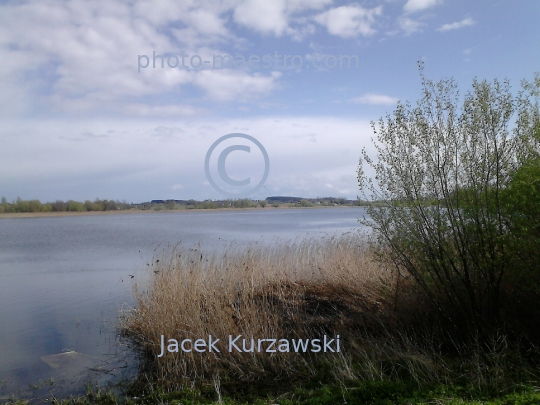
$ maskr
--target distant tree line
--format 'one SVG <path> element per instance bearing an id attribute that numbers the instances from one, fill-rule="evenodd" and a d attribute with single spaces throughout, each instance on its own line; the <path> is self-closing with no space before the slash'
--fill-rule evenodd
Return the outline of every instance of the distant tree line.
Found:
<path id="1" fill-rule="evenodd" d="M 303 206 L 311 206 L 307 203 L 311 203 L 311 205 L 321 205 L 325 206 L 336 205 L 362 205 L 360 200 L 349 200 L 345 198 L 329 197 L 305 198 L 301 197 L 281 196 L 274 196 L 266 198 L 268 202 L 272 203 L 299 204 Z"/>
<path id="2" fill-rule="evenodd" d="M 207 209 L 230 208 L 246 208 L 259 206 L 263 207 L 267 205 L 267 200 L 257 201 L 245 198 L 246 199 L 228 200 L 209 200 L 199 201 L 194 199 L 184 200 L 176 200 L 172 199 L 166 200 L 154 200 L 140 204 L 136 204 L 135 208 L 140 209 L 163 210 L 194 209 Z"/>
<path id="3" fill-rule="evenodd" d="M 328 197 L 307 198 L 284 196 L 269 197 L 264 200 L 252 200 L 247 198 L 241 199 L 213 200 L 208 200 L 200 201 L 192 199 L 188 200 L 176 200 L 172 199 L 166 200 L 156 200 L 136 205 L 136 208 L 141 209 L 164 210 L 189 209 L 207 209 L 230 208 L 247 208 L 259 206 L 263 208 L 270 204 L 274 207 L 278 207 L 282 205 L 289 207 L 335 206 L 339 205 L 348 206 L 353 206 L 366 205 L 369 203 L 359 200 L 348 200 L 344 198 Z"/>
<path id="4" fill-rule="evenodd" d="M 284 205 L 288 207 L 342 206 L 365 205 L 369 204 L 360 200 L 348 200 L 344 198 L 327 197 L 317 198 L 310 198 L 279 196 L 268 198 L 264 200 L 253 200 L 248 198 L 220 200 L 207 200 L 201 201 L 193 199 L 185 200 L 158 200 L 137 204 L 130 204 L 123 202 L 104 199 L 88 200 L 82 202 L 71 200 L 66 201 L 60 200 L 53 202 L 42 203 L 38 200 L 22 200 L 20 197 L 10 203 L 3 196 L 0 206 L 0 213 L 27 213 L 50 212 L 78 212 L 101 211 L 110 211 L 131 209 L 140 210 L 157 210 L 209 209 L 232 208 L 248 208 L 272 206 L 277 207 Z"/>
<path id="5" fill-rule="evenodd" d="M 71 200 L 66 201 L 58 200 L 54 202 L 42 203 L 38 200 L 23 200 L 19 197 L 14 202 L 9 203 L 5 197 L 2 197 L 0 208 L 0 213 L 26 213 L 49 212 L 77 212 L 100 211 L 111 211 L 123 209 L 128 209 L 132 207 L 131 205 L 124 202 L 109 200 L 104 199 L 104 200 L 97 199 L 93 201 L 87 200 L 82 202 Z"/>

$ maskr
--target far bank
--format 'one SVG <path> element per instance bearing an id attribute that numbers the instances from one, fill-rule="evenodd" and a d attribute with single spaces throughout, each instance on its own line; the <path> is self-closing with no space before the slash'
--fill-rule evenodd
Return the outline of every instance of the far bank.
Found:
<path id="1" fill-rule="evenodd" d="M 0 213 L 0 219 L 9 218 L 27 218 L 50 217 L 92 216 L 97 215 L 110 215 L 133 214 L 164 213 L 176 213 L 228 211 L 251 211 L 255 210 L 259 211 L 266 210 L 297 208 L 309 208 L 313 209 L 336 208 L 356 208 L 362 205 L 357 205 L 317 206 L 307 207 L 284 204 L 280 204 L 279 206 L 255 207 L 233 208 L 189 208 L 167 209 L 141 209 L 137 208 L 113 210 L 109 211 L 84 211 L 80 212 L 76 211 L 44 212 L 3 213 Z"/>

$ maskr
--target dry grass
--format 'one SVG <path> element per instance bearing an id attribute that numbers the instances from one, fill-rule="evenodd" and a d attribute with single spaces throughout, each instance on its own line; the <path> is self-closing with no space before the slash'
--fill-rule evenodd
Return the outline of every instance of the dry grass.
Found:
<path id="1" fill-rule="evenodd" d="M 504 382 L 509 372 L 508 365 L 496 363 L 506 355 L 508 347 L 500 347 L 487 354 L 475 349 L 476 357 L 466 350 L 449 361 L 441 351 L 437 333 L 431 324 L 410 314 L 421 314 L 425 304 L 408 281 L 401 279 L 398 305 L 395 274 L 382 266 L 363 239 L 356 235 L 350 235 L 298 242 L 279 243 L 271 247 L 252 244 L 245 246 L 231 245 L 222 252 L 207 252 L 196 249 L 175 248 L 153 261 L 148 282 L 135 287 L 136 308 L 125 314 L 122 330 L 140 348 L 142 355 L 142 375 L 147 386 L 155 383 L 170 391 L 205 385 L 220 393 L 222 388 L 240 383 L 255 383 L 273 387 L 288 386 L 293 381 L 307 380 L 323 374 L 326 379 L 330 376 L 334 381 L 400 379 L 413 380 L 420 384 L 435 382 L 448 383 L 460 378 L 482 387 L 496 380 Z M 206 338 L 211 335 L 225 341 L 229 335 L 251 338 L 297 339 L 318 338 L 325 334 L 333 337 L 339 334 L 342 340 L 342 351 L 338 353 L 240 353 L 223 350 L 219 353 L 167 353 L 159 359 L 161 335 L 179 340 Z"/>
<path id="2" fill-rule="evenodd" d="M 384 305 L 380 300 L 380 289 L 390 282 L 389 275 L 374 260 L 365 243 L 357 237 L 349 235 L 299 243 L 284 243 L 270 248 L 252 244 L 246 247 L 232 245 L 222 253 L 176 249 L 153 262 L 154 273 L 144 291 L 136 288 L 137 308 L 128 315 L 123 326 L 125 332 L 136 338 L 148 357 L 154 359 L 152 371 L 159 381 L 192 382 L 200 378 L 209 379 L 224 373 L 230 377 L 245 379 L 268 373 L 285 376 L 301 369 L 309 371 L 312 363 L 307 356 L 294 353 L 174 353 L 158 359 L 161 334 L 174 339 L 216 337 L 225 338 L 230 335 L 260 338 L 301 338 L 318 337 L 325 333 L 334 336 L 366 323 Z"/>

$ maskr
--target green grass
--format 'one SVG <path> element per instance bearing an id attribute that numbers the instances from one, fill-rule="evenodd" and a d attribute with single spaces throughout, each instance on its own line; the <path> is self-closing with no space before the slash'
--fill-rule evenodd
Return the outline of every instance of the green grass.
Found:
<path id="1" fill-rule="evenodd" d="M 128 405 L 143 404 L 196 405 L 222 404 L 227 405 L 244 405 L 248 404 L 261 405 L 325 405 L 348 404 L 385 405 L 426 405 L 430 404 L 451 405 L 529 405 L 540 404 L 540 391 L 538 387 L 528 386 L 518 386 L 511 392 L 489 397 L 483 396 L 470 387 L 441 385 L 420 387 L 413 383 L 390 381 L 353 381 L 340 385 L 327 385 L 299 388 L 276 396 L 264 395 L 241 399 L 228 397 L 218 398 L 215 391 L 187 390 L 176 392 L 165 393 L 158 389 L 150 393 L 138 395 L 132 393 L 128 396 L 120 397 L 111 391 L 89 388 L 86 396 L 64 399 L 51 398 L 48 402 L 54 405 L 112 405 L 123 404 Z M 21 400 L 5 403 L 14 404 L 27 404 Z"/>

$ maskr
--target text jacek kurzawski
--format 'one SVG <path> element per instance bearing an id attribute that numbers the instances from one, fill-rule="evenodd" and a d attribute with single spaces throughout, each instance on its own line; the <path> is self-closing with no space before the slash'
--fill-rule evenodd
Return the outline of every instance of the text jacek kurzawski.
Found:
<path id="1" fill-rule="evenodd" d="M 324 352 L 340 352 L 340 336 L 338 335 L 334 338 L 330 338 L 325 335 L 321 338 L 317 339 L 281 339 L 265 338 L 263 339 L 245 338 L 241 335 L 234 336 L 230 334 L 227 339 L 222 342 L 221 339 L 209 335 L 207 340 L 202 338 L 196 339 L 172 339 L 165 340 L 165 336 L 161 334 L 160 353 L 157 357 L 162 357 L 165 353 L 192 352 L 219 352 L 223 351 L 244 353 L 259 352 L 265 353 L 288 352 L 311 352 L 315 353 Z"/>

